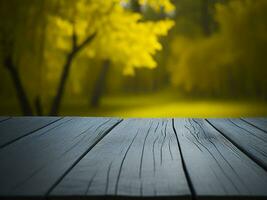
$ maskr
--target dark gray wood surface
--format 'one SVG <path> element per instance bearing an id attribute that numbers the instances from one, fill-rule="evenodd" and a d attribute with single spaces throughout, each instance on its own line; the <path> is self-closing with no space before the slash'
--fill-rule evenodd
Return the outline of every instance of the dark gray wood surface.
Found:
<path id="1" fill-rule="evenodd" d="M 12 117 L 8 117 L 0 116 L 0 122 L 2 122 L 11 118 Z"/>
<path id="2" fill-rule="evenodd" d="M 61 118 L 55 117 L 33 117 L 35 118 L 29 117 L 12 117 L 11 119 L 5 120 L 0 123 L 0 148 L 6 146 L 6 145 L 11 143 L 24 136 L 30 134 L 35 131 L 44 127 L 60 119 Z"/>
<path id="3" fill-rule="evenodd" d="M 258 128 L 267 133 L 267 118 L 243 118 L 243 120 Z"/>
<path id="4" fill-rule="evenodd" d="M 85 154 L 113 127 L 121 120 L 114 118 L 70 118 L 66 117 L 30 135 L 19 140 L 12 144 L 7 146 L 0 151 L 0 196 L 30 196 L 41 197 L 45 195 L 72 167 Z"/>
<path id="5" fill-rule="evenodd" d="M 64 178 L 49 195 L 54 197 L 59 196 L 84 196 L 113 195 L 143 197 L 174 197 L 178 199 L 190 198 L 190 192 L 182 165 L 176 137 L 172 127 L 172 121 L 169 119 L 126 119 L 116 127 L 91 150 Z"/>
<path id="6" fill-rule="evenodd" d="M 226 199 L 230 197 L 249 197 L 254 198 L 262 196 L 267 197 L 267 172 L 248 157 L 216 130 L 206 121 L 203 119 L 174 119 L 174 125 L 178 138 L 187 171 L 196 194 L 197 198 L 220 197 L 220 198 L 225 197 Z"/>
<path id="7" fill-rule="evenodd" d="M 208 121 L 217 129 L 243 151 L 259 164 L 266 169 L 267 169 L 267 134 L 259 129 L 251 125 L 240 119 L 209 119 Z"/>
<path id="8" fill-rule="evenodd" d="M 266 128 L 267 118 L 213 119 L 133 119 L 70 117 L 59 118 L 43 117 L 0 117 L 0 175 L 0 199 L 11 199 L 17 200 L 30 198 L 35 199 L 78 199 L 82 198 L 91 199 L 111 199 L 124 198 L 139 199 L 143 197 L 147 199 L 233 199 L 267 199 L 267 171 L 266 167 L 267 159 L 267 137 Z"/>

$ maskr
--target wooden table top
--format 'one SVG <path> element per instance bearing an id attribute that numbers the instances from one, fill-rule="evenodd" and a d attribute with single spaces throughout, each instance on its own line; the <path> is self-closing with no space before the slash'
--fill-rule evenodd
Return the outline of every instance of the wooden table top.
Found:
<path id="1" fill-rule="evenodd" d="M 116 118 L 72 117 L 0 117 L 0 199 L 23 199 L 27 198 L 42 199 L 62 199 L 66 198 L 77 199 L 83 198 L 94 199 L 130 198 L 135 199 L 149 198 L 170 199 L 267 199 L 267 118 L 234 118 L 224 119 L 168 118 L 134 118 L 124 119 Z"/>

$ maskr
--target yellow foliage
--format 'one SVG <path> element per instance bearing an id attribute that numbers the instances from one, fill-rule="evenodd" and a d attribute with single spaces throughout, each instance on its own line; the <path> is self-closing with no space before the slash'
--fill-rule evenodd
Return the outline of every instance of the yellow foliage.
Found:
<path id="1" fill-rule="evenodd" d="M 161 50 L 162 47 L 158 40 L 158 37 L 166 35 L 169 29 L 173 26 L 173 21 L 167 20 L 156 22 L 138 22 L 140 16 L 136 14 L 126 13 L 114 12 L 110 17 L 109 23 L 103 26 L 103 27 L 99 32 L 97 37 L 89 48 L 89 52 L 94 51 L 93 55 L 97 55 L 97 57 L 105 59 L 110 59 L 114 62 L 120 64 L 125 67 L 124 74 L 133 74 L 135 67 L 142 67 L 155 68 L 157 65 L 152 56 L 156 53 L 157 50 Z"/>
<path id="2" fill-rule="evenodd" d="M 133 74 L 136 67 L 142 67 L 155 68 L 157 65 L 153 57 L 157 51 L 162 49 L 159 39 L 160 36 L 166 36 L 169 30 L 174 24 L 173 20 L 149 21 L 147 22 L 141 21 L 143 15 L 125 10 L 121 5 L 121 1 L 117 0 L 100 0 L 96 1 L 88 0 L 79 0 L 74 5 L 75 12 L 65 12 L 67 13 L 73 13 L 66 18 L 66 15 L 58 16 L 51 16 L 49 32 L 51 45 L 56 45 L 58 49 L 65 51 L 70 50 L 71 46 L 71 38 L 74 25 L 78 39 L 78 43 L 80 43 L 89 35 L 95 32 L 97 33 L 96 37 L 92 43 L 87 47 L 83 54 L 91 58 L 108 59 L 122 67 L 125 74 Z M 157 5 L 170 6 L 170 2 L 166 1 L 159 1 Z"/>
<path id="3" fill-rule="evenodd" d="M 228 67 L 232 64 L 236 57 L 235 53 L 226 49 L 224 44 L 225 40 L 218 35 L 214 35 L 213 37 L 209 38 L 203 38 L 191 39 L 184 37 L 177 37 L 173 45 L 173 52 L 177 53 L 176 61 L 172 61 L 170 64 L 171 73 L 175 75 L 172 78 L 173 85 L 185 87 L 184 88 L 186 92 L 193 92 L 194 89 L 202 91 L 208 90 L 212 90 L 219 87 L 220 82 L 220 75 L 223 76 L 223 73 L 228 72 Z"/>
<path id="4" fill-rule="evenodd" d="M 266 64 L 267 44 L 267 1 L 263 0 L 254 1 L 252 0 L 234 0 L 227 4 L 216 4 L 216 18 L 218 22 L 219 28 L 218 32 L 213 34 L 209 37 L 198 37 L 193 39 L 188 37 L 177 36 L 172 43 L 171 59 L 168 64 L 172 75 L 172 83 L 187 92 L 193 94 L 217 94 L 221 95 L 226 93 L 230 94 L 234 91 L 239 91 L 242 95 L 247 94 L 266 95 L 267 87 L 267 82 L 265 76 L 267 72 Z"/>
<path id="5" fill-rule="evenodd" d="M 139 3 L 142 5 L 148 5 L 150 6 L 157 11 L 160 11 L 163 7 L 164 12 L 169 13 L 169 12 L 173 12 L 175 10 L 175 6 L 172 4 L 170 0 L 139 0 Z"/>

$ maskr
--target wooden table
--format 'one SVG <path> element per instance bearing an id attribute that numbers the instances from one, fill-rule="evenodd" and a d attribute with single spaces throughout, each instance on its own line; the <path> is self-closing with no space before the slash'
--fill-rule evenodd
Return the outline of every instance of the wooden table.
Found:
<path id="1" fill-rule="evenodd" d="M 0 199 L 47 198 L 56 199 L 65 198 L 74 199 L 83 198 L 94 199 L 125 198 L 138 199 L 143 198 L 176 199 L 267 199 L 267 118 L 203 119 L 191 119 L 187 118 L 163 119 L 135 119 L 71 117 L 0 117 Z"/>

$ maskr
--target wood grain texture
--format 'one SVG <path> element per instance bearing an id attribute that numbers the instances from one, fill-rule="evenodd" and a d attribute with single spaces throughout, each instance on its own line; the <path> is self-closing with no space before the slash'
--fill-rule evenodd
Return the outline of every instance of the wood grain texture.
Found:
<path id="1" fill-rule="evenodd" d="M 23 138 L 16 142 L 4 148 L 0 152 L 0 197 L 12 197 L 17 196 L 42 197 L 48 193 L 49 191 L 79 160 L 85 154 L 112 128 L 121 120 L 114 118 L 72 118 L 66 117 L 28 136 Z"/>
<path id="2" fill-rule="evenodd" d="M 180 154 L 175 133 L 172 127 L 172 123 L 170 119 L 127 119 L 118 125 L 85 156 L 64 178 L 49 195 L 54 198 L 70 196 L 75 197 L 84 196 L 89 198 L 93 197 L 114 196 L 121 197 L 126 196 L 134 198 L 141 197 L 153 197 L 182 199 L 190 197 L 190 191 L 188 185 L 182 166 Z"/>
<path id="3" fill-rule="evenodd" d="M 13 118 L 4 121 L 0 123 L 0 148 L 5 146 L 15 141 L 20 138 L 32 133 L 37 130 L 42 128 L 60 119 L 61 118 L 55 117 L 11 117 Z"/>
<path id="4" fill-rule="evenodd" d="M 0 123 L 7 120 L 11 118 L 11 117 L 0 116 Z"/>
<path id="5" fill-rule="evenodd" d="M 267 118 L 243 118 L 243 120 L 258 128 L 267 133 Z"/>
<path id="6" fill-rule="evenodd" d="M 237 199 L 249 198 L 253 199 L 262 198 L 267 198 L 267 192 L 266 188 L 267 184 L 267 172 L 248 157 L 223 136 L 206 121 L 202 119 L 174 119 L 174 125 L 178 138 L 185 165 L 196 195 L 197 199 L 205 199 L 210 198 L 219 199 L 234 197 Z"/>
<path id="7" fill-rule="evenodd" d="M 267 169 L 267 134 L 259 129 L 249 124 L 242 120 L 238 119 L 209 119 L 208 121 L 222 133 L 237 146 L 243 151 L 247 154 L 260 165 L 264 168 Z"/>

